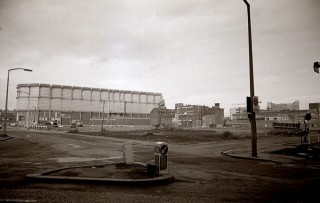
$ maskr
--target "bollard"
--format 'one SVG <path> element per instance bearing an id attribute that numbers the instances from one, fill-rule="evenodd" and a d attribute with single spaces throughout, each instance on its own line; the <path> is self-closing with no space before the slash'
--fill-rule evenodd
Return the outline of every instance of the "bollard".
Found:
<path id="1" fill-rule="evenodd" d="M 158 174 L 162 175 L 163 174 L 168 174 L 168 144 L 164 142 L 156 142 L 155 144 L 154 151 L 155 167 L 156 165 Z"/>

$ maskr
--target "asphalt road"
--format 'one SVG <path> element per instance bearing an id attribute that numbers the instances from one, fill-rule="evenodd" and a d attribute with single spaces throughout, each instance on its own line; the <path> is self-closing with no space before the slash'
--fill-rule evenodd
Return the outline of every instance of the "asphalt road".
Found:
<path id="1" fill-rule="evenodd" d="M 250 140 L 224 140 L 213 142 L 205 142 L 190 144 L 169 143 L 169 170 L 178 181 L 168 185 L 143 187 L 123 186 L 112 186 L 97 184 L 84 184 L 31 182 L 25 179 L 25 175 L 49 169 L 78 165 L 103 163 L 110 160 L 121 161 L 123 143 L 129 141 L 123 139 L 53 132 L 30 131 L 14 128 L 9 128 L 9 135 L 15 138 L 0 143 L 0 201 L 5 202 L 246 202 L 275 201 L 282 202 L 286 201 L 303 202 L 313 201 L 318 198 L 320 170 L 320 163 L 316 160 L 306 160 L 301 158 L 282 156 L 270 158 L 276 159 L 287 160 L 281 164 L 271 161 L 241 159 L 225 156 L 221 152 L 230 152 L 242 154 L 250 154 Z M 286 146 L 299 144 L 300 139 L 296 137 L 265 137 L 258 140 L 258 152 L 266 152 Z M 130 140 L 133 144 L 135 161 L 152 163 L 154 142 L 138 140 Z"/>

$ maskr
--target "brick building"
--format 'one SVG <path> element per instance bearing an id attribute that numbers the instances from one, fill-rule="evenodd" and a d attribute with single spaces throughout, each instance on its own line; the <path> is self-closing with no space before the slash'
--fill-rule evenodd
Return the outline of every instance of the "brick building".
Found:
<path id="1" fill-rule="evenodd" d="M 213 127 L 222 126 L 224 123 L 224 109 L 221 109 L 218 104 L 212 107 L 197 105 L 185 105 L 182 103 L 178 103 L 175 105 L 175 109 L 176 113 L 175 115 L 176 125 L 179 127 Z"/>

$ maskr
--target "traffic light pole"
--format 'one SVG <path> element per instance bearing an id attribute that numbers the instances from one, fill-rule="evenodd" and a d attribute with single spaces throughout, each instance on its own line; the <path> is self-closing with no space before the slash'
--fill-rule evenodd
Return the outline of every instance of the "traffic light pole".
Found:
<path id="1" fill-rule="evenodd" d="M 243 0 L 245 3 L 247 7 L 248 19 L 248 29 L 249 49 L 249 54 L 250 74 L 250 94 L 251 100 L 253 99 L 254 95 L 254 83 L 253 68 L 253 64 L 252 45 L 251 24 L 250 8 L 250 4 L 245 0 Z M 251 120 L 250 118 L 251 124 L 251 133 L 252 137 L 251 141 L 252 149 L 252 155 L 253 157 L 257 157 L 257 135 L 256 118 L 255 113 L 253 107 L 253 102 L 251 102 Z"/>

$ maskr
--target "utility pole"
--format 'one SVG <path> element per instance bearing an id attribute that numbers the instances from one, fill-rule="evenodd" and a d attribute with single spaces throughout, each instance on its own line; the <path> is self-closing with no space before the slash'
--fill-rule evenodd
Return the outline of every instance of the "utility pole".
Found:
<path id="1" fill-rule="evenodd" d="M 250 119 L 251 123 L 251 132 L 252 138 L 251 142 L 252 148 L 252 155 L 253 157 L 257 157 L 257 133 L 256 120 L 255 113 L 253 107 L 253 100 L 252 102 L 254 95 L 254 84 L 253 67 L 253 63 L 252 44 L 251 25 L 250 6 L 250 4 L 246 1 L 248 0 L 243 0 L 247 7 L 248 21 L 248 30 L 249 50 L 249 54 L 250 74 L 250 88 L 251 108 L 251 113 L 250 111 L 251 117 Z"/>

